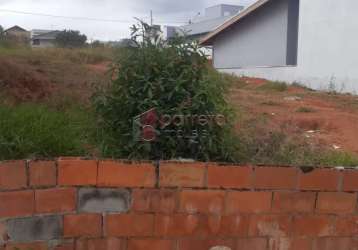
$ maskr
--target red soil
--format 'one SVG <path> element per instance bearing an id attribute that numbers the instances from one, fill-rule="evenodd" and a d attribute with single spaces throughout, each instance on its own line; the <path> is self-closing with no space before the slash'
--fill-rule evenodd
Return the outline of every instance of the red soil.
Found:
<path id="1" fill-rule="evenodd" d="M 18 101 L 37 101 L 49 98 L 55 87 L 49 80 L 47 77 L 25 65 L 19 64 L 13 61 L 5 60 L 0 58 L 0 80 L 1 90 L 5 90 L 5 92 Z"/>
<path id="2" fill-rule="evenodd" d="M 234 103 L 242 107 L 249 117 L 253 118 L 264 114 L 268 119 L 267 123 L 271 130 L 284 127 L 288 127 L 290 131 L 308 139 L 314 143 L 327 146 L 337 150 L 342 150 L 350 152 L 358 153 L 358 96 L 346 95 L 335 95 L 326 93 L 310 91 L 306 89 L 298 87 L 290 86 L 287 91 L 279 92 L 258 90 L 258 87 L 265 84 L 265 80 L 259 79 L 251 79 L 245 78 L 244 81 L 247 85 L 245 87 L 235 88 L 232 95 L 232 99 Z"/>

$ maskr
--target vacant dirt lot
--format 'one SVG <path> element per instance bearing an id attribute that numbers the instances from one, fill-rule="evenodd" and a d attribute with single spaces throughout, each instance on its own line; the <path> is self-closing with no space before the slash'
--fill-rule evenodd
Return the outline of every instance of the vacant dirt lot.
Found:
<path id="1" fill-rule="evenodd" d="M 260 123 L 265 134 L 276 131 L 283 131 L 287 134 L 307 140 L 314 145 L 321 145 L 334 150 L 352 152 L 358 154 L 358 104 L 358 96 L 317 92 L 298 86 L 288 86 L 277 84 L 273 84 L 262 79 L 242 78 L 236 80 L 231 92 L 230 101 L 238 108 L 239 118 L 238 129 L 254 124 Z M 69 60 L 46 57 L 37 58 L 29 57 L 0 56 L 0 93 L 3 101 L 18 103 L 23 102 L 35 102 L 55 104 L 68 101 L 85 105 L 89 104 L 90 98 L 96 87 L 109 80 L 108 68 L 109 62 L 105 61 L 90 64 L 86 63 L 77 63 Z"/>
<path id="2" fill-rule="evenodd" d="M 241 107 L 244 114 L 244 119 L 256 119 L 260 118 L 265 119 L 265 123 L 268 131 L 278 129 L 283 129 L 287 132 L 293 134 L 306 138 L 312 143 L 327 146 L 335 150 L 342 150 L 350 152 L 358 153 L 358 96 L 329 93 L 316 92 L 299 86 L 291 86 L 279 89 L 274 86 L 270 86 L 267 81 L 260 79 L 255 79 L 241 78 L 233 89 L 231 97 L 232 102 Z"/>

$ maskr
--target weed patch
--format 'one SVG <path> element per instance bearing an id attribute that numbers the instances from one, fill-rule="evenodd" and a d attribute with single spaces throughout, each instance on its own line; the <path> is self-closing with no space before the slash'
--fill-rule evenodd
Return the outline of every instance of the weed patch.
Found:
<path id="1" fill-rule="evenodd" d="M 75 109 L 64 112 L 60 111 L 52 110 L 43 106 L 30 104 L 24 104 L 13 107 L 7 106 L 0 106 L 0 160 L 12 159 L 35 158 L 46 158 L 64 155 L 73 156 L 88 155 L 92 131 L 90 126 L 94 123 L 88 112 L 79 109 Z"/>
<path id="2" fill-rule="evenodd" d="M 287 91 L 288 89 L 288 85 L 286 83 L 282 82 L 271 82 L 271 81 L 266 83 L 257 88 L 259 89 L 257 90 L 266 91 L 283 92 Z"/>

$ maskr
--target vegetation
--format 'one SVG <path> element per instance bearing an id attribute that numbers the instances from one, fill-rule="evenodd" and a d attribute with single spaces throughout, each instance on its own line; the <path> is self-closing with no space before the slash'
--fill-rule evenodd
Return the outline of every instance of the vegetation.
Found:
<path id="1" fill-rule="evenodd" d="M 87 39 L 86 35 L 81 34 L 79 31 L 69 30 L 65 30 L 61 32 L 56 36 L 56 42 L 59 47 L 66 48 L 77 48 L 84 47 L 86 43 Z"/>
<path id="2" fill-rule="evenodd" d="M 259 87 L 259 90 L 266 91 L 271 91 L 282 92 L 287 91 L 288 87 L 286 83 L 282 82 L 267 82 L 267 83 Z"/>
<path id="3" fill-rule="evenodd" d="M 4 105 L 0 106 L 0 160 L 11 159 L 16 159 L 36 157 L 54 157 L 62 155 L 76 156 L 85 155 L 90 151 L 89 144 L 89 136 L 92 132 L 89 126 L 93 123 L 88 112 L 78 109 L 69 110 L 65 112 L 61 111 L 52 110 L 41 105 L 27 104 L 24 104 L 14 107 Z"/>
<path id="4" fill-rule="evenodd" d="M 0 46 L 0 54 L 3 58 L 5 56 L 14 57 L 27 60 L 34 63 L 41 61 L 49 61 L 53 62 L 60 61 L 67 61 L 71 63 L 84 64 L 94 64 L 102 62 L 107 62 L 113 60 L 113 56 L 116 52 L 116 50 L 111 48 L 104 47 L 88 48 L 78 48 L 74 49 L 64 48 L 50 48 L 32 49 L 28 47 L 8 46 Z"/>
<path id="5" fill-rule="evenodd" d="M 301 113 L 311 113 L 315 112 L 315 110 L 309 107 L 302 107 L 298 108 L 296 112 Z"/>
<path id="6" fill-rule="evenodd" d="M 102 143 L 104 156 L 143 159 L 158 159 L 187 158 L 202 160 L 219 160 L 226 161 L 234 159 L 235 148 L 233 143 L 232 123 L 233 113 L 225 99 L 228 87 L 223 77 L 209 67 L 205 55 L 200 52 L 198 45 L 184 43 L 181 38 L 174 39 L 167 44 L 163 41 L 153 32 L 152 27 L 144 23 L 132 27 L 132 40 L 135 46 L 122 51 L 116 62 L 116 78 L 108 89 L 104 90 L 94 98 L 96 109 L 102 120 L 102 127 L 107 140 Z M 137 141 L 133 134 L 134 117 L 154 108 L 161 115 L 188 117 L 190 121 L 181 122 L 180 127 L 172 123 L 162 130 L 155 142 L 147 142 Z M 202 125 L 196 119 L 193 123 L 192 117 L 199 116 L 222 115 L 229 121 L 221 127 L 214 123 Z M 174 133 L 179 133 L 183 136 L 178 136 Z"/>
<path id="7" fill-rule="evenodd" d="M 224 161 L 258 164 L 268 164 L 310 166 L 358 166 L 358 156 L 334 149 L 328 145 L 316 145 L 299 133 L 292 133 L 286 127 L 272 126 L 272 117 L 266 111 L 271 108 L 278 109 L 285 108 L 277 97 L 282 98 L 288 88 L 285 83 L 275 82 L 264 82 L 256 85 L 228 74 L 220 74 L 208 66 L 207 60 L 200 52 L 195 44 L 184 44 L 179 40 L 174 40 L 169 44 L 165 44 L 149 30 L 149 26 L 142 23 L 143 27 L 134 27 L 132 40 L 128 41 L 126 48 L 116 49 L 106 47 L 96 43 L 89 47 L 75 48 L 32 49 L 24 47 L 0 46 L 0 160 L 65 156 L 87 156 L 148 159 L 194 158 L 201 160 Z M 180 115 L 193 115 L 223 114 L 229 122 L 223 127 L 215 125 L 205 127 L 209 135 L 201 137 L 197 140 L 186 140 L 173 136 L 168 138 L 159 136 L 157 141 L 150 143 L 137 140 L 133 127 L 134 117 L 152 108 L 156 108 L 157 114 Z M 256 100 L 258 105 L 254 108 L 263 114 L 250 114 L 236 97 L 245 95 L 240 92 L 255 86 L 253 93 L 264 98 Z M 332 96 L 322 93 L 316 94 L 344 107 L 356 110 L 356 99 L 340 95 Z M 106 69 L 100 69 L 114 60 L 113 72 L 114 80 L 109 86 L 102 83 Z M 20 96 L 28 97 L 33 92 L 45 93 L 44 99 L 39 94 L 37 99 L 17 99 L 10 101 L 11 92 L 3 91 L 10 87 Z M 181 127 L 185 134 L 190 134 L 194 129 L 205 135 L 203 127 L 195 123 Z M 321 112 L 299 102 L 296 112 Z M 235 105 L 239 107 L 235 110 L 228 105 L 225 97 L 235 95 Z M 91 107 L 90 97 L 94 92 L 93 107 Z M 227 93 L 234 84 L 235 88 L 231 93 Z M 168 129 L 178 130 L 173 124 Z M 14 65 L 15 71 L 7 70 Z M 235 120 L 234 112 L 240 118 Z M 93 86 L 96 82 L 97 92 Z M 234 134 L 233 123 L 236 127 Z M 294 87 L 303 87 L 298 84 Z"/>

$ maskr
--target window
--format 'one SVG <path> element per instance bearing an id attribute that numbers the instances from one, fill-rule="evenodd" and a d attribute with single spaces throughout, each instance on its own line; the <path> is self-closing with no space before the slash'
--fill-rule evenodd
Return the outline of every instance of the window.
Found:
<path id="1" fill-rule="evenodd" d="M 33 45 L 40 45 L 40 40 L 39 39 L 35 39 L 34 41 L 33 39 Z"/>

